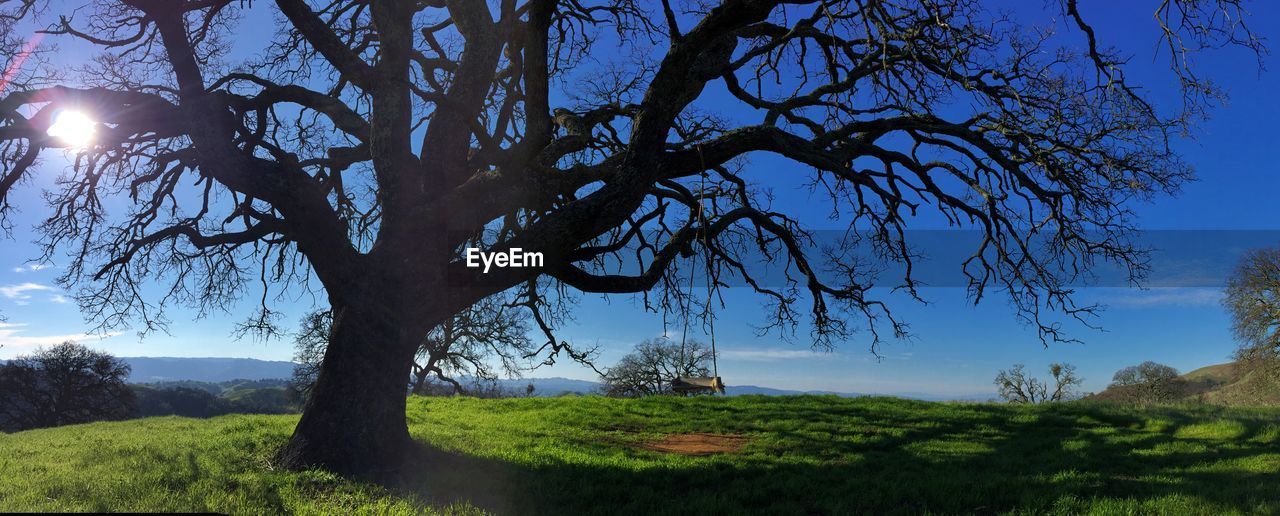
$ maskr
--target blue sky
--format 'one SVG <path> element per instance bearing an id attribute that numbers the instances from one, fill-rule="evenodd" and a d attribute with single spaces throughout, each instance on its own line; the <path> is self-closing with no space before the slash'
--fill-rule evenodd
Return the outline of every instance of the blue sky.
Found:
<path id="1" fill-rule="evenodd" d="M 907 301 L 893 304 L 897 315 L 911 323 L 914 337 L 910 342 L 887 342 L 878 358 L 868 353 L 866 338 L 856 338 L 831 353 L 813 351 L 802 342 L 787 344 L 774 336 L 756 337 L 750 325 L 760 317 L 757 298 L 730 291 L 716 327 L 721 373 L 729 384 L 752 384 L 784 388 L 886 393 L 909 392 L 961 395 L 992 392 L 991 379 L 998 370 L 1019 362 L 1038 372 L 1054 361 L 1077 364 L 1090 392 L 1102 389 L 1116 369 L 1146 360 L 1156 360 L 1184 370 L 1226 361 L 1234 346 L 1217 288 L 1085 289 L 1081 301 L 1098 301 L 1110 306 L 1097 321 L 1102 332 L 1075 325 L 1071 334 L 1085 342 L 1042 346 L 1032 329 L 1021 325 L 998 296 L 975 307 L 966 302 L 962 288 L 933 288 L 924 290 L 929 306 Z M 1280 187 L 1274 157 L 1277 140 L 1272 123 L 1280 113 L 1280 80 L 1272 70 L 1259 72 L 1252 56 L 1238 51 L 1207 54 L 1200 61 L 1201 70 L 1230 92 L 1230 102 L 1199 127 L 1194 139 L 1178 142 L 1183 155 L 1195 166 L 1199 180 L 1184 187 L 1181 194 L 1134 207 L 1145 229 L 1279 229 L 1273 199 Z M 0 311 L 8 320 L 0 324 L 0 359 L 27 352 L 37 346 L 74 338 L 122 356 L 220 356 L 286 360 L 293 354 L 289 341 L 232 340 L 233 325 L 246 316 L 253 303 L 196 321 L 193 314 L 178 308 L 170 311 L 170 332 L 140 338 L 130 330 L 87 337 L 88 324 L 53 282 L 59 268 L 33 269 L 25 260 L 37 256 L 30 225 L 44 215 L 37 197 L 60 170 L 52 158 L 43 171 L 20 191 L 13 239 L 0 242 Z M 640 340 L 668 333 L 679 336 L 679 327 L 663 327 L 661 316 L 645 312 L 626 296 L 609 300 L 584 295 L 574 321 L 562 329 L 562 337 L 581 345 L 599 344 L 601 365 L 609 365 Z M 1134 55 L 1130 76 L 1147 85 L 1157 103 L 1178 102 L 1163 61 L 1151 58 L 1156 37 L 1147 2 L 1081 2 L 1085 16 L 1096 23 L 1099 37 Z M 1273 43 L 1280 38 L 1280 11 L 1274 3 L 1254 2 L 1253 29 Z M 809 205 L 806 190 L 778 181 L 778 202 L 798 206 Z M 292 322 L 311 307 L 313 297 L 303 294 L 277 304 Z M 593 378 L 589 369 L 563 364 L 535 371 L 530 375 Z M 757 158 L 752 161 L 763 173 L 788 164 Z M 270 20 L 246 19 L 249 26 L 265 27 Z M 1266 58 L 1267 68 L 1276 69 L 1276 58 Z M 1029 9 L 1040 9 L 1040 2 L 1027 2 Z"/>

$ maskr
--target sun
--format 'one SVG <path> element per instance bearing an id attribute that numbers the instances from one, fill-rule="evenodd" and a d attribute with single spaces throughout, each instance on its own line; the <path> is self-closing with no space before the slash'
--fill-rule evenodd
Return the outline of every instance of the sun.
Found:
<path id="1" fill-rule="evenodd" d="M 56 114 L 53 124 L 47 130 L 48 136 L 56 138 L 69 148 L 78 150 L 88 147 L 93 141 L 97 128 L 97 123 L 85 113 L 77 110 L 64 110 Z"/>

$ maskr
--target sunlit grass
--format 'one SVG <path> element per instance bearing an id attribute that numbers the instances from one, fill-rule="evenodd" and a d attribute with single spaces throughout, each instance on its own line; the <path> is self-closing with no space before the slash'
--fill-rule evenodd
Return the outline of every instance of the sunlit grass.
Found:
<path id="1" fill-rule="evenodd" d="M 1030 407 L 983 404 L 937 404 L 885 398 L 846 399 L 810 396 L 619 400 L 594 397 L 538 399 L 411 398 L 411 433 L 437 449 L 439 459 L 421 467 L 425 480 L 395 492 L 317 472 L 294 473 L 272 470 L 268 458 L 288 436 L 296 416 L 228 416 L 207 420 L 160 418 L 0 435 L 0 510 L 285 512 L 314 513 L 526 512 L 557 514 L 604 513 L 930 513 L 1101 514 L 1272 514 L 1280 512 L 1280 410 L 1182 407 L 1128 408 L 1082 404 Z M 701 457 L 671 455 L 640 449 L 636 444 L 687 431 L 745 435 L 751 439 L 739 453 Z"/>
<path id="2" fill-rule="evenodd" d="M 1186 439 L 1202 439 L 1231 440 L 1243 437 L 1250 429 L 1239 421 L 1229 420 L 1221 420 L 1212 422 L 1201 423 L 1183 426 L 1174 433 L 1175 437 Z"/>

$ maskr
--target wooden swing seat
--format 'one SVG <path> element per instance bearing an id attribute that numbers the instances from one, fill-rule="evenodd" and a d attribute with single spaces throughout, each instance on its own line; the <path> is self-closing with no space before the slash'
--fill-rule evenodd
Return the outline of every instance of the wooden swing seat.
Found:
<path id="1" fill-rule="evenodd" d="M 682 394 L 699 393 L 716 393 L 725 394 L 725 388 L 721 378 L 717 376 L 713 377 L 683 377 L 675 379 L 671 385 L 673 392 Z"/>

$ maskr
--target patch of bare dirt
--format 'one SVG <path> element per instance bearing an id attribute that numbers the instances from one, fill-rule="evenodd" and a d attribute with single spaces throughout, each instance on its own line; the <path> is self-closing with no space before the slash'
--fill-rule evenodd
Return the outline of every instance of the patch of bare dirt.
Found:
<path id="1" fill-rule="evenodd" d="M 639 448 L 656 452 L 678 454 L 690 456 L 703 456 L 737 452 L 749 442 L 749 438 L 741 435 L 713 434 L 709 433 L 688 433 L 686 434 L 672 434 L 660 440 L 638 444 Z"/>

